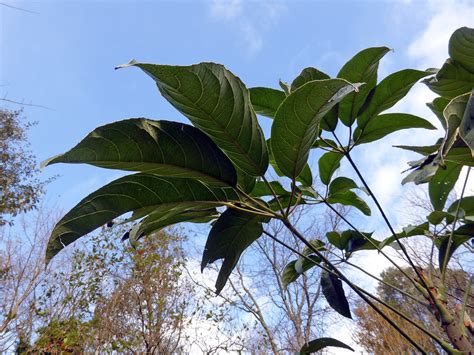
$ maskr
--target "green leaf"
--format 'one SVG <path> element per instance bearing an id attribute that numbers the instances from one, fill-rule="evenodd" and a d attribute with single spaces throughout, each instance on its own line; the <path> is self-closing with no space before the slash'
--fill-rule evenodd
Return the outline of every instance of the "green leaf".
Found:
<path id="1" fill-rule="evenodd" d="M 371 211 L 369 207 L 357 194 L 352 191 L 346 190 L 348 191 L 343 191 L 333 194 L 328 197 L 327 202 L 331 204 L 335 204 L 337 203 L 348 206 L 352 206 L 358 209 L 367 216 L 371 216 Z"/>
<path id="2" fill-rule="evenodd" d="M 241 80 L 221 65 L 213 63 L 204 63 L 188 66 L 173 66 L 138 63 L 133 61 L 128 64 L 118 67 L 137 66 L 154 79 L 163 97 L 182 113 L 198 128 L 206 133 L 227 155 L 236 167 L 249 175 L 260 176 L 264 174 L 268 166 L 268 156 L 264 136 L 251 105 L 249 92 Z"/>
<path id="3" fill-rule="evenodd" d="M 301 73 L 297 76 L 291 85 L 291 92 L 297 90 L 298 88 L 311 81 L 329 79 L 329 75 L 322 72 L 315 68 L 309 67 L 304 69 L 303 69 Z M 321 120 L 320 127 L 327 131 L 334 131 L 337 125 L 338 121 L 338 108 L 336 104 Z"/>
<path id="4" fill-rule="evenodd" d="M 374 88 L 373 95 L 371 95 L 369 103 L 357 119 L 358 128 L 364 128 L 371 119 L 394 105 L 403 98 L 417 81 L 426 76 L 430 75 L 430 72 L 407 69 L 393 73 L 385 78 Z"/>
<path id="5" fill-rule="evenodd" d="M 159 208 L 151 213 L 138 224 L 130 233 L 129 238 L 132 245 L 143 235 L 148 235 L 169 226 L 182 222 L 203 223 L 207 223 L 219 216 L 215 208 L 208 208 L 216 204 L 197 203 L 191 202 L 188 207 L 186 204 L 178 204 L 177 206 L 165 209 Z M 196 209 L 199 205 L 200 209 Z"/>
<path id="6" fill-rule="evenodd" d="M 341 280 L 337 277 L 323 270 L 321 274 L 321 282 L 320 280 L 323 295 L 324 295 L 329 305 L 337 312 L 345 317 L 352 319 L 351 313 L 347 299 L 345 295 Z"/>
<path id="7" fill-rule="evenodd" d="M 66 153 L 53 158 L 46 162 L 45 166 L 57 163 L 85 163 L 104 168 L 152 173 L 161 176 L 194 178 L 209 183 L 225 186 L 234 186 L 237 182 L 237 173 L 231 162 L 209 137 L 197 129 L 189 125 L 176 122 L 164 121 L 157 121 L 140 118 L 119 121 L 97 128 L 77 145 Z"/>
<path id="8" fill-rule="evenodd" d="M 446 156 L 444 157 L 445 161 L 453 162 L 459 164 L 469 166 L 474 166 L 474 161 L 471 150 L 466 147 L 462 147 L 464 148 L 451 148 Z"/>
<path id="9" fill-rule="evenodd" d="M 414 115 L 398 113 L 390 113 L 377 116 L 371 119 L 362 131 L 358 126 L 356 129 L 353 136 L 354 140 L 359 144 L 368 143 L 379 139 L 389 134 L 400 130 L 414 128 L 423 128 L 432 130 L 436 129 L 432 124 L 424 119 Z"/>
<path id="10" fill-rule="evenodd" d="M 445 218 L 449 216 L 450 216 L 450 214 L 446 212 L 442 211 L 432 211 L 427 217 L 427 219 L 431 224 L 436 225 L 440 224 L 443 220 Z"/>
<path id="11" fill-rule="evenodd" d="M 260 237 L 263 232 L 262 222 L 263 220 L 261 216 L 238 210 L 232 209 L 227 209 L 220 217 L 213 226 L 209 234 L 203 254 L 201 266 L 201 272 L 209 264 L 214 262 L 219 259 L 224 259 L 215 285 L 217 295 L 221 292 L 225 285 L 232 271 L 236 265 L 241 255 L 254 241 Z"/>
<path id="12" fill-rule="evenodd" d="M 312 186 L 313 182 L 313 178 L 311 170 L 308 164 L 306 164 L 303 168 L 301 172 L 295 180 L 303 184 L 303 186 Z"/>
<path id="13" fill-rule="evenodd" d="M 344 250 L 348 253 L 352 253 L 359 250 L 373 250 L 377 248 L 374 246 L 380 246 L 381 242 L 373 238 L 372 237 L 373 233 L 362 232 L 362 234 L 354 230 L 347 230 L 340 233 L 335 231 L 329 232 L 326 235 L 327 240 L 333 245 L 340 250 Z"/>
<path id="14" fill-rule="evenodd" d="M 323 154 L 320 158 L 318 162 L 320 179 L 325 185 L 329 185 L 333 174 L 340 166 L 340 162 L 343 157 L 342 153 L 335 151 L 330 151 L 332 152 L 327 152 Z"/>
<path id="15" fill-rule="evenodd" d="M 440 146 L 440 144 L 434 144 L 436 145 L 426 146 L 415 146 L 397 145 L 393 146 L 397 148 L 398 148 L 415 152 L 426 156 L 431 154 L 437 152 Z"/>
<path id="16" fill-rule="evenodd" d="M 457 96 L 464 94 L 471 91 L 474 85 L 474 75 L 462 67 L 459 63 L 455 62 L 451 59 L 448 59 L 436 75 L 423 81 L 430 89 L 439 95 L 451 99 Z"/>
<path id="17" fill-rule="evenodd" d="M 454 32 L 451 37 L 449 41 L 449 54 L 452 59 L 457 62 L 470 72 L 474 74 L 474 29 L 466 27 L 461 27 Z"/>
<path id="18" fill-rule="evenodd" d="M 474 196 L 467 196 L 453 202 L 449 207 L 447 211 L 451 213 L 455 212 L 459 203 L 460 203 L 460 208 L 464 211 L 466 216 L 474 216 Z"/>
<path id="19" fill-rule="evenodd" d="M 256 182 L 256 177 L 248 174 L 237 168 L 237 175 L 238 187 L 242 189 L 245 193 L 249 193 L 254 189 Z"/>
<path id="20" fill-rule="evenodd" d="M 313 261 L 310 261 L 304 258 L 300 258 L 292 261 L 286 265 L 283 271 L 282 278 L 281 276 L 282 286 L 286 289 L 289 284 L 294 282 L 304 273 L 318 264 L 321 260 L 315 255 L 310 255 L 307 257 Z M 298 263 L 298 267 L 296 266 Z"/>
<path id="21" fill-rule="evenodd" d="M 283 101 L 286 97 L 286 94 L 282 91 L 264 87 L 255 87 L 249 89 L 250 94 L 250 98 L 253 108 L 256 113 L 266 117 L 273 118 L 278 108 Z"/>
<path id="22" fill-rule="evenodd" d="M 322 139 L 316 139 L 314 143 L 313 144 L 312 148 L 316 148 L 321 147 L 329 148 L 333 149 L 333 148 L 338 146 L 338 144 L 334 141 L 330 139 L 324 138 L 324 140 Z"/>
<path id="23" fill-rule="evenodd" d="M 329 188 L 329 195 L 333 195 L 339 192 L 340 192 L 353 189 L 358 188 L 357 184 L 351 179 L 346 177 L 337 177 L 330 183 Z"/>
<path id="24" fill-rule="evenodd" d="M 265 182 L 261 181 L 257 182 L 254 188 L 250 194 L 252 197 L 273 196 L 272 190 L 271 190 Z M 290 193 L 284 189 L 280 182 L 276 181 L 271 181 L 269 183 L 274 192 L 278 195 L 277 196 L 289 195 Z"/>
<path id="25" fill-rule="evenodd" d="M 281 105 L 276 114 L 272 127 L 272 151 L 279 169 L 287 176 L 293 179 L 299 175 L 308 160 L 310 150 L 316 138 L 320 121 L 331 108 L 346 95 L 356 89 L 357 87 L 341 79 L 329 79 L 327 80 L 313 81 L 309 82 L 290 94 Z"/>
<path id="26" fill-rule="evenodd" d="M 337 104 L 322 118 L 320 124 L 320 128 L 326 131 L 332 132 L 335 131 L 338 123 L 338 104 Z"/>
<path id="27" fill-rule="evenodd" d="M 439 120 L 443 128 L 446 130 L 446 122 L 444 118 L 443 112 L 450 100 L 446 98 L 442 97 L 438 97 L 434 99 L 432 103 L 428 103 L 426 104 L 437 117 Z"/>
<path id="28" fill-rule="evenodd" d="M 362 50 L 358 53 L 345 64 L 339 72 L 337 76 L 350 82 L 364 82 L 365 84 L 360 89 L 358 93 L 350 93 L 339 105 L 339 116 L 342 122 L 347 126 L 351 126 L 355 120 L 370 91 L 376 86 L 377 80 L 377 72 L 380 59 L 391 49 L 384 47 L 373 47 Z"/>
<path id="29" fill-rule="evenodd" d="M 438 257 L 439 267 L 442 273 L 444 270 L 443 265 L 448 265 L 449 261 L 456 250 L 463 244 L 473 238 L 474 234 L 474 224 L 467 224 L 469 225 L 464 225 L 455 231 L 452 238 L 452 242 L 448 250 L 449 239 L 449 235 L 446 235 L 436 240 L 435 244 L 438 248 Z"/>
<path id="30" fill-rule="evenodd" d="M 108 184 L 86 197 L 63 217 L 56 225 L 52 233 L 47 247 L 46 256 L 47 262 L 62 249 L 86 234 L 127 212 L 133 211 L 146 210 L 145 215 L 153 211 L 177 208 L 181 205 L 189 207 L 191 201 L 198 206 L 204 204 L 218 206 L 228 201 L 238 201 L 238 196 L 232 188 L 211 188 L 194 179 L 176 178 L 164 178 L 150 174 L 139 173 L 120 178 Z"/>
<path id="31" fill-rule="evenodd" d="M 308 67 L 304 69 L 303 69 L 299 75 L 294 79 L 291 85 L 291 92 L 293 92 L 305 84 L 311 81 L 318 80 L 330 79 L 330 76 L 323 72 L 318 70 L 318 69 L 312 67 Z"/>
<path id="32" fill-rule="evenodd" d="M 313 178 L 311 170 L 307 162 L 296 179 L 296 181 L 297 181 L 303 184 L 303 186 L 311 186 L 313 182 Z M 267 142 L 269 157 L 269 161 L 275 172 L 279 177 L 284 177 L 285 175 L 279 168 L 277 165 L 272 152 L 271 145 L 271 139 L 268 139 Z"/>
<path id="33" fill-rule="evenodd" d="M 474 89 L 470 95 L 462 120 L 460 124 L 459 133 L 460 136 L 471 150 L 472 156 L 474 159 Z"/>
<path id="34" fill-rule="evenodd" d="M 445 136 L 441 145 L 439 153 L 443 158 L 446 155 L 454 144 L 458 135 L 460 125 L 464 115 L 469 98 L 469 94 L 464 94 L 454 98 L 450 102 L 446 107 L 443 112 L 446 122 L 447 129 L 446 130 Z"/>
<path id="35" fill-rule="evenodd" d="M 403 228 L 402 232 L 398 233 L 394 236 L 393 235 L 389 237 L 382 241 L 381 245 L 380 243 L 380 248 L 382 248 L 393 243 L 394 241 L 395 243 L 397 239 L 401 239 L 414 236 L 423 235 L 427 235 L 429 232 L 429 225 L 428 221 L 418 225 L 410 225 L 404 228 Z"/>
<path id="36" fill-rule="evenodd" d="M 440 211 L 443 209 L 449 194 L 454 187 L 456 183 L 463 166 L 455 163 L 446 162 L 446 168 L 440 167 L 430 181 L 428 187 L 429 191 L 429 195 L 431 203 L 434 209 Z"/>
<path id="37" fill-rule="evenodd" d="M 300 355 L 307 355 L 321 350 L 327 347 L 337 347 L 347 349 L 353 351 L 355 350 L 351 348 L 351 347 L 338 340 L 331 338 L 326 337 L 324 338 L 319 338 L 311 341 L 303 346 L 300 351 Z"/>

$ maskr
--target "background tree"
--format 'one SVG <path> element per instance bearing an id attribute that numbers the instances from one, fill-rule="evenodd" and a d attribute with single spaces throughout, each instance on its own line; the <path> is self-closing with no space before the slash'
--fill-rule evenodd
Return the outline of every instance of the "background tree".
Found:
<path id="1" fill-rule="evenodd" d="M 245 342 L 247 351 L 280 353 L 285 352 L 297 352 L 307 343 L 316 337 L 320 337 L 324 335 L 334 315 L 330 308 L 324 307 L 324 303 L 320 285 L 321 274 L 319 269 L 313 268 L 293 282 L 289 283 L 282 276 L 289 261 L 292 257 L 293 252 L 272 239 L 262 238 L 254 243 L 236 267 L 236 276 L 229 278 L 230 291 L 223 295 L 229 303 L 252 316 L 257 324 L 253 337 Z M 341 219 L 329 213 L 323 213 L 309 223 L 304 232 L 312 240 L 325 240 L 325 230 L 339 230 Z M 272 223 L 269 227 L 269 232 L 288 245 L 295 249 L 299 249 L 300 245 L 295 237 L 286 231 L 280 224 Z M 301 208 L 292 216 L 295 223 L 308 217 L 308 209 Z M 349 209 L 344 207 L 338 207 L 339 213 L 344 216 L 349 216 Z M 335 250 L 328 249 L 325 254 L 329 256 Z"/>
<path id="2" fill-rule="evenodd" d="M 38 171 L 36 164 L 35 157 L 30 153 L 27 137 L 27 133 L 32 124 L 25 121 L 21 114 L 21 110 L 12 111 L 4 108 L 0 108 L 0 226 L 8 222 L 19 213 L 30 210 L 38 203 L 44 187 L 45 183 L 40 181 L 37 177 Z"/>
<path id="3" fill-rule="evenodd" d="M 10 228 L 6 226 L 0 227 L 0 351 L 5 351 L 11 347 L 14 342 L 20 339 L 29 340 L 34 332 L 36 293 L 37 288 L 44 278 L 44 251 L 57 214 L 49 211 L 45 208 L 39 208 L 38 210 L 17 220 L 15 228 Z"/>
<path id="4" fill-rule="evenodd" d="M 386 283 L 378 283 L 377 293 L 380 298 L 403 313 L 423 322 L 434 333 L 445 341 L 449 341 L 439 322 L 429 309 L 427 303 L 419 299 L 417 290 L 411 285 L 406 283 L 403 274 L 395 268 L 391 267 L 382 272 L 381 279 Z M 395 353 L 399 352 L 410 353 L 415 351 L 412 345 L 391 327 L 384 319 L 365 304 L 360 303 L 355 310 L 356 316 L 356 329 L 353 334 L 354 340 L 367 351 L 372 353 Z M 446 281 L 449 292 L 447 303 L 462 305 L 468 287 L 472 287 L 472 275 L 462 269 L 448 270 Z M 443 353 L 443 349 L 425 334 L 395 313 L 386 308 L 385 310 L 399 326 L 405 328 L 410 335 L 430 353 Z M 469 292 L 466 305 L 468 314 L 474 309 L 474 295 Z M 439 270 L 432 270 L 432 277 L 439 281 L 440 275 Z M 406 295 L 398 292 L 388 284 L 404 291 Z M 412 270 L 405 268 L 405 272 L 413 274 Z"/>

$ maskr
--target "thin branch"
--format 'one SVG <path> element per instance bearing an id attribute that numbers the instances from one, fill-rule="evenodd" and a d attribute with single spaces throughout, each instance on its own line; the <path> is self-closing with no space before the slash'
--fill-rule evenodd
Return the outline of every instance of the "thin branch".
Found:
<path id="1" fill-rule="evenodd" d="M 456 208 L 455 215 L 453 223 L 453 226 L 449 237 L 445 255 L 442 266 L 440 264 L 441 270 L 441 281 L 444 289 L 447 265 L 449 257 L 455 230 L 457 221 L 459 217 L 459 212 L 462 198 L 463 198 L 469 177 L 470 171 L 470 167 L 468 167 L 468 169 L 464 183 L 462 188 L 461 195 L 458 201 Z"/>
<path id="2" fill-rule="evenodd" d="M 0 98 L 0 101 L 11 103 L 22 106 L 35 107 L 41 108 L 49 110 L 54 111 L 53 109 L 46 106 L 35 104 L 30 104 L 13 100 L 8 99 L 4 97 L 5 98 Z"/>
<path id="3" fill-rule="evenodd" d="M 9 8 L 25 12 L 33 14 L 39 15 L 39 13 L 34 11 L 18 7 L 8 4 L 1 2 L 0 1 L 0 5 L 2 5 Z"/>
<path id="4" fill-rule="evenodd" d="M 335 276 L 339 278 L 343 281 L 352 289 L 371 307 L 378 313 L 393 327 L 411 344 L 419 351 L 423 353 L 426 353 L 412 338 L 391 319 L 371 301 L 367 297 L 365 294 L 360 291 L 358 287 L 351 282 L 344 274 L 333 265 L 331 261 L 327 258 L 316 248 L 303 237 L 286 218 L 282 220 L 285 225 L 293 234 L 296 237 L 301 241 L 311 250 L 323 261 L 328 265 L 328 267 L 318 264 L 317 265 L 324 270 L 328 272 L 332 272 Z M 275 241 L 279 242 L 275 237 Z M 292 247 L 290 250 L 294 250 Z M 285 246 L 287 245 L 281 244 Z"/>

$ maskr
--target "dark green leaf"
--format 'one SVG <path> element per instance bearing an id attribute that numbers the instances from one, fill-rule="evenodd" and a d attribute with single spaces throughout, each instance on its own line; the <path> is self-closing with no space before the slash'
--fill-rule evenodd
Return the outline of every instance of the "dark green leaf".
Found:
<path id="1" fill-rule="evenodd" d="M 449 235 L 444 236 L 435 241 L 435 243 L 438 248 L 438 257 L 439 267 L 442 272 L 444 272 L 444 268 L 443 265 L 448 265 L 449 261 L 456 250 L 460 246 L 474 237 L 474 224 L 469 224 L 460 227 L 459 229 L 455 231 L 452 238 L 451 245 L 449 245 Z M 460 231 L 462 233 L 457 233 Z"/>
<path id="2" fill-rule="evenodd" d="M 312 174 L 311 169 L 308 164 L 309 163 L 306 163 L 301 172 L 295 180 L 303 184 L 303 186 L 311 186 L 313 181 L 313 177 Z M 268 148 L 269 158 L 270 165 L 274 168 L 276 174 L 281 177 L 284 177 L 285 175 L 278 167 L 274 158 L 273 155 L 271 147 L 271 141 L 269 138 L 267 141 Z"/>
<path id="3" fill-rule="evenodd" d="M 203 254 L 201 266 L 201 271 L 209 264 L 219 259 L 224 259 L 217 278 L 216 285 L 216 293 L 219 294 L 225 285 L 232 271 L 236 265 L 241 255 L 254 241 L 260 237 L 263 232 L 262 221 L 262 217 L 257 215 L 234 209 L 227 209 L 219 218 L 213 226 L 209 234 Z"/>
<path id="4" fill-rule="evenodd" d="M 381 245 L 380 243 L 380 248 L 382 248 L 393 243 L 394 242 L 398 239 L 401 239 L 414 236 L 423 235 L 427 235 L 429 232 L 429 225 L 428 221 L 418 225 L 410 225 L 404 228 L 402 232 L 398 233 L 394 236 L 393 235 L 389 237 L 382 241 Z"/>
<path id="5" fill-rule="evenodd" d="M 321 147 L 329 148 L 333 149 L 334 147 L 338 147 L 338 144 L 332 140 L 330 139 L 325 138 L 324 140 L 322 139 L 317 139 L 313 144 L 312 148 L 316 148 Z"/>
<path id="6" fill-rule="evenodd" d="M 394 113 L 390 113 L 384 114 L 372 118 L 362 131 L 358 126 L 356 129 L 353 136 L 354 140 L 359 144 L 371 142 L 379 139 L 389 134 L 400 130 L 414 128 L 422 128 L 434 130 L 436 128 L 429 122 L 420 117 L 408 114 Z"/>
<path id="7" fill-rule="evenodd" d="M 423 81 L 431 90 L 440 95 L 449 99 L 453 99 L 455 97 L 471 91 L 474 85 L 474 74 L 466 70 L 458 63 L 453 61 L 452 59 L 448 59 L 439 71 L 435 77 L 429 78 Z"/>
<path id="8" fill-rule="evenodd" d="M 414 146 L 398 145 L 393 146 L 401 149 L 413 151 L 426 156 L 433 153 L 437 152 L 440 146 L 440 144 L 434 144 L 436 145 L 426 146 Z"/>
<path id="9" fill-rule="evenodd" d="M 407 69 L 393 73 L 382 80 L 375 88 L 369 102 L 366 107 L 357 119 L 358 128 L 364 128 L 371 119 L 394 105 L 404 97 L 415 83 L 422 78 L 430 74 L 429 72 Z"/>
<path id="10" fill-rule="evenodd" d="M 364 232 L 362 234 L 354 230 L 347 230 L 341 233 L 334 231 L 326 233 L 326 237 L 330 243 L 340 250 L 345 250 L 348 254 L 359 250 L 370 250 L 377 249 L 376 246 L 380 246 L 381 242 L 371 237 L 373 233 Z"/>
<path id="11" fill-rule="evenodd" d="M 312 260 L 310 261 L 304 258 L 300 258 L 292 261 L 285 266 L 281 279 L 283 287 L 286 289 L 289 284 L 295 281 L 304 273 L 310 269 L 318 264 L 321 260 L 317 256 L 313 255 L 309 255 L 308 258 Z"/>
<path id="12" fill-rule="evenodd" d="M 337 126 L 338 120 L 338 105 L 335 105 L 321 120 L 320 124 L 320 128 L 326 131 L 330 131 L 331 132 L 335 131 Z"/>
<path id="13" fill-rule="evenodd" d="M 345 64 L 336 77 L 344 79 L 350 82 L 362 82 L 366 83 L 360 89 L 358 93 L 350 93 L 339 105 L 339 116 L 342 122 L 347 126 L 351 126 L 356 118 L 358 113 L 365 101 L 369 93 L 375 86 L 377 82 L 377 72 L 380 59 L 390 50 L 386 47 L 373 47 L 362 50 L 358 53 Z"/>
<path id="14" fill-rule="evenodd" d="M 280 106 L 275 117 L 272 127 L 272 149 L 275 160 L 280 170 L 287 176 L 293 179 L 299 175 L 308 160 L 310 150 L 316 138 L 320 121 L 331 108 L 346 95 L 356 89 L 357 87 L 341 79 L 327 79 L 329 80 L 313 81 L 309 82 L 290 94 Z"/>
<path id="15" fill-rule="evenodd" d="M 342 153 L 335 151 L 330 151 L 332 152 L 327 152 L 323 154 L 320 158 L 318 162 L 320 178 L 325 185 L 329 185 L 333 174 L 339 168 L 341 160 L 343 156 Z"/>
<path id="16" fill-rule="evenodd" d="M 459 204 L 460 208 L 464 211 L 466 216 L 474 216 L 474 196 L 466 196 L 459 200 L 459 199 L 453 202 L 448 209 L 448 212 L 453 213 L 455 212 Z"/>
<path id="17" fill-rule="evenodd" d="M 310 67 L 303 69 L 301 73 L 296 77 L 291 86 L 291 93 L 308 82 L 316 80 L 320 80 L 329 79 L 329 75 L 322 72 L 317 69 Z M 338 121 L 338 108 L 336 104 L 321 120 L 320 127 L 327 131 L 334 131 L 337 125 Z"/>
<path id="18" fill-rule="evenodd" d="M 235 186 L 237 179 L 236 171 L 231 162 L 209 137 L 197 129 L 189 125 L 175 122 L 150 120 L 142 119 L 130 119 L 116 122 L 97 128 L 71 150 L 48 161 L 44 165 L 59 163 L 85 163 L 105 168 L 144 172 L 151 173 L 162 176 L 194 178 L 208 183 Z"/>
<path id="19" fill-rule="evenodd" d="M 262 181 L 260 181 L 256 183 L 256 184 L 250 195 L 254 197 L 271 196 L 273 196 L 272 190 L 279 196 L 285 195 L 289 195 L 290 193 L 284 189 L 282 185 L 277 181 L 272 181 L 268 183 L 270 184 L 272 189 L 270 189 L 266 183 Z"/>
<path id="20" fill-rule="evenodd" d="M 176 178 L 163 178 L 155 175 L 141 173 L 123 177 L 108 184 L 86 197 L 62 218 L 55 227 L 51 235 L 46 252 L 47 262 L 63 248 L 88 233 L 127 212 L 145 210 L 145 215 L 153 211 L 157 212 L 159 209 L 166 210 L 173 208 L 177 208 L 181 205 L 187 208 L 195 203 L 200 208 L 204 202 L 208 207 L 211 205 L 218 206 L 230 200 L 239 200 L 236 192 L 231 188 L 211 188 L 194 179 Z"/>
<path id="21" fill-rule="evenodd" d="M 254 110 L 256 113 L 267 117 L 273 118 L 278 108 L 282 102 L 286 98 L 286 94 L 282 91 L 264 87 L 249 88 L 251 102 Z"/>
<path id="22" fill-rule="evenodd" d="M 454 144 L 457 138 L 459 130 L 459 127 L 463 118 L 469 98 L 469 93 L 453 98 L 446 107 L 443 112 L 446 122 L 447 129 L 442 143 L 440 149 L 439 154 L 444 157 L 449 151 Z"/>
<path id="23" fill-rule="evenodd" d="M 307 355 L 321 350 L 327 347 L 337 347 L 347 349 L 353 351 L 354 351 L 354 349 L 338 340 L 331 338 L 326 338 L 328 337 L 324 338 L 319 338 L 311 341 L 303 346 L 300 351 L 300 355 Z"/>
<path id="24" fill-rule="evenodd" d="M 470 149 L 466 147 L 462 148 L 454 148 L 454 147 L 449 150 L 448 154 L 444 157 L 445 161 L 453 162 L 459 164 L 469 166 L 474 166 L 474 160 Z"/>
<path id="25" fill-rule="evenodd" d="M 337 177 L 330 183 L 329 188 L 329 195 L 333 195 L 336 193 L 357 188 L 358 188 L 357 184 L 351 179 L 346 177 Z"/>
<path id="26" fill-rule="evenodd" d="M 437 117 L 439 120 L 443 128 L 446 129 L 446 122 L 444 118 L 443 112 L 450 100 L 446 98 L 442 97 L 438 97 L 434 99 L 432 103 L 428 103 L 426 104 Z"/>
<path id="27" fill-rule="evenodd" d="M 449 41 L 449 51 L 450 57 L 464 67 L 464 68 L 474 74 L 474 29 L 466 27 L 461 27 L 454 32 L 451 37 Z"/>
<path id="28" fill-rule="evenodd" d="M 154 79 L 163 97 L 182 113 L 198 128 L 205 132 L 227 155 L 237 168 L 250 175 L 259 176 L 264 174 L 268 166 L 268 156 L 264 136 L 251 105 L 249 92 L 241 80 L 221 65 L 213 63 L 204 63 L 188 66 L 174 66 L 139 63 L 133 61 L 128 64 L 120 67 L 129 66 L 137 66 Z"/>
<path id="29" fill-rule="evenodd" d="M 346 190 L 348 191 L 343 191 L 333 194 L 328 197 L 327 202 L 331 204 L 335 204 L 337 203 L 348 206 L 352 206 L 358 209 L 367 216 L 371 216 L 371 211 L 369 207 L 357 194 L 352 191 Z"/>
<path id="30" fill-rule="evenodd" d="M 303 69 L 299 75 L 294 79 L 291 85 L 291 92 L 293 92 L 305 84 L 311 81 L 329 79 L 330 77 L 326 73 L 322 72 L 315 68 L 311 67 L 306 67 L 308 68 Z M 355 82 L 357 81 L 352 81 Z"/>
<path id="31" fill-rule="evenodd" d="M 445 218 L 449 216 L 450 216 L 450 214 L 446 212 L 442 211 L 433 211 L 427 216 L 427 220 L 432 224 L 435 225 L 440 224 L 443 220 Z"/>
<path id="32" fill-rule="evenodd" d="M 434 209 L 440 211 L 443 209 L 447 199 L 450 192 L 453 188 L 458 178 L 463 166 L 455 163 L 446 162 L 446 168 L 440 167 L 432 178 L 429 183 L 429 195 L 431 203 Z"/>
<path id="33" fill-rule="evenodd" d="M 321 284 L 322 292 L 326 299 L 329 305 L 337 312 L 345 317 L 352 319 L 351 313 L 347 299 L 345 295 L 341 280 L 337 277 L 331 274 L 326 271 L 322 271 L 321 276 Z"/>
<path id="34" fill-rule="evenodd" d="M 244 191 L 245 193 L 249 193 L 254 189 L 256 182 L 256 177 L 248 174 L 237 168 L 236 171 L 237 171 L 237 175 L 238 187 Z"/>
<path id="35" fill-rule="evenodd" d="M 161 208 L 151 213 L 138 224 L 130 233 L 129 237 L 132 245 L 143 235 L 148 235 L 171 225 L 183 222 L 200 223 L 207 223 L 219 216 L 215 208 L 204 208 L 212 205 L 194 203 L 190 203 L 188 210 L 184 204 L 171 208 L 165 210 Z M 201 204 L 201 209 L 195 208 Z"/>
<path id="36" fill-rule="evenodd" d="M 470 149 L 472 154 L 473 159 L 474 161 L 474 89 L 470 95 L 462 120 L 460 124 L 459 133 L 460 136 L 464 141 Z"/>

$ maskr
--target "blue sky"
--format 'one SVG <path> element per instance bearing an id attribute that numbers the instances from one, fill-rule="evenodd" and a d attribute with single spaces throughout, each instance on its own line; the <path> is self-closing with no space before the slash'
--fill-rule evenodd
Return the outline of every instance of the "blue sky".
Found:
<path id="1" fill-rule="evenodd" d="M 358 51 L 366 47 L 385 45 L 395 50 L 382 60 L 380 75 L 384 76 L 398 69 L 439 67 L 447 56 L 447 43 L 450 35 L 457 27 L 474 25 L 474 6 L 472 1 L 418 1 L 414 0 L 370 1 L 145 1 L 5 1 L 0 2 L 32 11 L 27 12 L 0 5 L 0 97 L 46 106 L 51 109 L 24 106 L 24 115 L 39 124 L 30 131 L 31 148 L 40 161 L 67 150 L 97 126 L 121 119 L 136 117 L 187 121 L 158 94 L 153 81 L 135 68 L 114 71 L 114 67 L 132 59 L 163 64 L 191 64 L 203 61 L 212 61 L 224 64 L 248 85 L 278 87 L 278 78 L 290 82 L 305 66 L 313 66 L 334 76 L 345 62 Z M 397 226 L 406 221 L 397 204 L 407 189 L 400 186 L 401 174 L 408 160 L 414 160 L 415 156 L 390 147 L 400 142 L 402 135 L 394 134 L 382 145 L 375 143 L 367 146 L 356 154 L 356 159 L 366 172 L 367 178 Z M 79 165 L 54 165 L 46 169 L 42 176 L 61 175 L 48 186 L 47 203 L 66 211 L 88 194 L 121 174 L 115 171 Z M 437 122 L 423 104 L 435 96 L 419 83 L 409 95 L 395 110 L 419 115 Z M 439 136 L 439 132 L 415 131 L 402 139 L 407 143 L 422 144 L 430 143 Z M 372 254 L 360 262 L 373 270 L 376 264 L 381 271 L 386 262 Z M 378 222 L 356 220 L 355 224 L 376 227 Z M 343 164 L 342 173 L 350 176 L 350 170 Z M 267 131 L 270 121 L 262 119 Z M 1 103 L 10 108 L 19 107 Z"/>
<path id="2" fill-rule="evenodd" d="M 40 161 L 69 149 L 96 126 L 128 117 L 144 117 L 187 121 L 160 97 L 152 81 L 136 69 L 113 71 L 114 66 L 132 59 L 165 64 L 190 64 L 202 61 L 213 61 L 225 64 L 249 86 L 277 86 L 278 79 L 290 81 L 306 66 L 314 66 L 332 75 L 356 52 L 368 46 L 386 45 L 395 50 L 385 58 L 381 68 L 382 75 L 395 70 L 408 67 L 424 68 L 416 56 L 409 54 L 409 45 L 422 34 L 437 11 L 435 6 L 424 1 L 232 1 L 6 1 L 4 3 L 36 12 L 30 13 L 0 5 L 1 35 L 0 89 L 2 97 L 47 106 L 52 110 L 25 107 L 25 117 L 39 123 L 31 132 L 32 149 Z M 62 175 L 48 187 L 48 199 L 66 209 L 77 203 L 79 199 L 112 178 L 118 177 L 117 173 L 85 166 L 59 165 L 47 168 L 43 176 Z M 432 66 L 441 64 L 433 61 Z"/>

